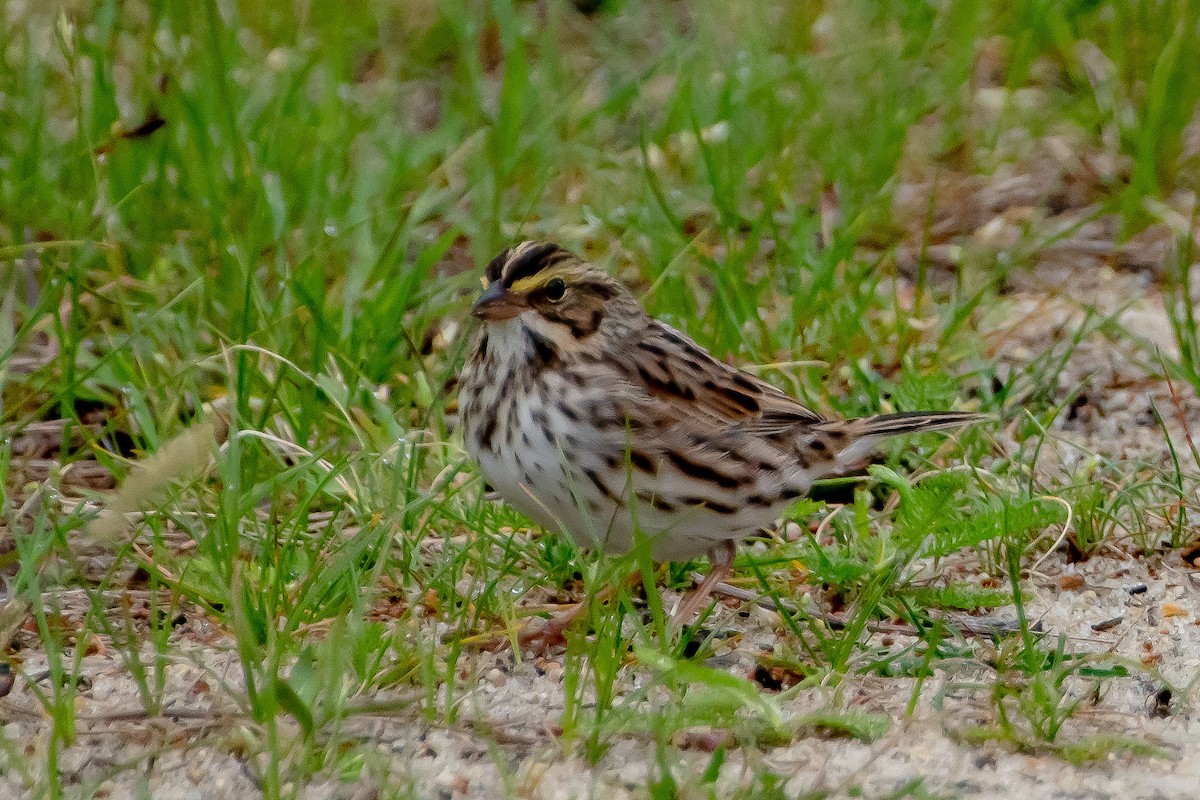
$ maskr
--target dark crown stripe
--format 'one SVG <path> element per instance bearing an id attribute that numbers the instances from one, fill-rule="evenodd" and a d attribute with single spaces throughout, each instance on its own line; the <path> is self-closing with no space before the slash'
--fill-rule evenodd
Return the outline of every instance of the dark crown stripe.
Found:
<path id="1" fill-rule="evenodd" d="M 485 276 L 489 284 L 499 280 L 504 268 L 513 249 L 507 248 L 490 261 L 485 270 Z"/>
<path id="2" fill-rule="evenodd" d="M 553 243 L 537 243 L 520 246 L 514 250 L 507 251 L 509 258 L 504 270 L 503 283 L 504 287 L 510 287 L 517 281 L 535 275 L 544 269 L 560 261 L 570 257 L 569 253 Z"/>

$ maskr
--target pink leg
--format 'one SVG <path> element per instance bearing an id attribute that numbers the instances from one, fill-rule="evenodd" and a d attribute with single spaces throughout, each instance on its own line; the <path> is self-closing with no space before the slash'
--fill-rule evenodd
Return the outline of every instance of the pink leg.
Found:
<path id="1" fill-rule="evenodd" d="M 608 586 L 592 597 L 586 599 L 565 611 L 555 615 L 540 625 L 520 633 L 517 640 L 521 648 L 544 654 L 558 647 L 565 646 L 566 640 L 565 633 L 575 621 L 586 614 L 593 603 L 607 603 L 617 594 L 614 587 Z M 641 572 L 635 572 L 623 581 L 623 585 L 633 585 L 641 580 Z"/>
<path id="2" fill-rule="evenodd" d="M 602 598 L 607 592 L 596 598 L 585 600 L 560 613 L 556 614 L 542 624 L 519 633 L 517 640 L 522 649 L 544 654 L 566 644 L 565 631 L 580 617 L 588 611 L 590 602 Z"/>
<path id="3" fill-rule="evenodd" d="M 673 616 L 673 626 L 678 629 L 689 622 L 712 592 L 714 588 L 731 574 L 733 561 L 736 554 L 736 542 L 727 541 L 710 551 L 709 557 L 713 567 L 705 578 L 681 603 Z"/>

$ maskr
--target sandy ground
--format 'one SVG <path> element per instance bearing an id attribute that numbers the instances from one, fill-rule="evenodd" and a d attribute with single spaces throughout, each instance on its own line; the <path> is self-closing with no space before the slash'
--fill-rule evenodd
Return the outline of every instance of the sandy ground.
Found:
<path id="1" fill-rule="evenodd" d="M 786 796 L 821 790 L 840 797 L 855 789 L 867 797 L 886 796 L 918 778 L 927 790 L 952 797 L 1007 798 L 1191 798 L 1200 784 L 1200 718 L 1187 691 L 1200 672 L 1200 571 L 1173 560 L 1099 557 L 1074 565 L 1050 558 L 1030 584 L 1030 611 L 1050 634 L 1065 634 L 1071 651 L 1113 654 L 1157 667 L 1160 678 L 1147 673 L 1106 680 L 1099 698 L 1082 682 L 1071 691 L 1083 703 L 1062 731 L 1063 741 L 1110 733 L 1157 747 L 1159 756 L 1116 755 L 1077 767 L 1051 754 L 1027 755 L 1001 743 L 967 744 L 970 725 L 994 719 L 988 675 L 977 666 L 947 664 L 923 685 L 913 715 L 903 713 L 914 688 L 912 679 L 851 677 L 838 689 L 807 690 L 785 704 L 785 714 L 798 716 L 836 706 L 893 716 L 892 730 L 873 743 L 810 734 L 784 746 L 757 751 L 732 748 L 721 776 L 723 793 L 764 766 L 786 778 Z M 527 798 L 641 797 L 655 767 L 651 742 L 642 735 L 620 740 L 595 765 L 565 754 L 554 733 L 563 708 L 561 674 L 555 660 L 527 660 L 516 666 L 510 654 L 475 654 L 471 670 L 483 678 L 464 698 L 459 722 L 449 727 L 431 725 L 416 713 L 403 711 L 405 696 L 371 698 L 377 702 L 400 701 L 401 709 L 352 718 L 341 734 L 364 744 L 370 775 L 386 769 L 391 786 L 412 786 L 417 797 L 492 798 L 502 785 Z M 120 658 L 110 653 L 85 657 L 82 672 L 90 683 L 78 701 L 79 741 L 62 759 L 67 783 L 86 797 L 96 788 L 111 797 L 135 796 L 142 789 L 155 798 L 243 797 L 258 794 L 261 764 L 240 757 L 255 736 L 228 700 L 240 670 L 222 634 L 203 646 L 195 630 L 204 621 L 187 623 L 179 633 L 179 663 L 167 667 L 166 714 L 143 720 L 136 690 Z M 0 705 L 5 716 L 4 737 L 40 761 L 48 725 L 29 689 L 19 683 Z M 756 652 L 772 649 L 773 614 L 755 609 L 747 619 L 725 610 L 721 622 L 744 630 L 735 648 L 713 660 L 735 674 L 750 674 Z M 711 760 L 711 731 L 677 733 L 686 757 L 676 776 L 681 785 L 696 781 Z M 317 782 L 304 787 L 300 796 L 315 798 L 374 797 L 376 778 Z M 24 791 L 20 774 L 0 775 L 0 797 L 21 797 Z M 37 657 L 25 662 L 27 674 L 38 673 Z M 1099 634 L 1091 626 L 1112 624 Z"/>

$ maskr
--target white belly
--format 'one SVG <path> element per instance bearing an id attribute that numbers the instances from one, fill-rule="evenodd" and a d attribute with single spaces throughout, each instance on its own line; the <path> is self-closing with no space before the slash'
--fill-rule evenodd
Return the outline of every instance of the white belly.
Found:
<path id="1" fill-rule="evenodd" d="M 624 464 L 615 471 L 606 466 L 603 455 L 584 441 L 568 454 L 564 448 L 569 436 L 579 439 L 579 425 L 547 409 L 548 431 L 534 423 L 532 410 L 520 411 L 516 442 L 508 442 L 492 450 L 469 449 L 490 484 L 518 511 L 550 530 L 568 535 L 581 547 L 619 555 L 630 551 L 638 534 L 651 538 L 651 556 L 658 561 L 678 561 L 698 557 L 728 540 L 740 540 L 773 523 L 786 507 L 739 507 L 735 514 L 718 514 L 701 505 L 679 503 L 678 498 L 696 495 L 695 489 L 674 472 L 650 476 Z"/>
<path id="2" fill-rule="evenodd" d="M 460 405 L 466 447 L 488 481 L 517 510 L 550 530 L 568 535 L 581 547 L 619 554 L 631 551 L 638 533 L 650 538 L 653 559 L 669 561 L 688 560 L 732 540 L 737 541 L 773 523 L 788 505 L 789 500 L 762 506 L 742 501 L 755 487 L 727 491 L 701 485 L 664 464 L 652 472 L 636 470 L 627 463 L 628 432 L 599 430 L 586 419 L 570 420 L 558 408 L 588 408 L 597 395 L 611 392 L 613 387 L 579 386 L 550 371 L 532 380 L 532 384 L 514 385 L 511 381 L 530 380 L 527 370 L 513 370 L 513 363 L 527 357 L 517 321 L 492 326 L 489 332 L 492 362 L 488 368 L 511 377 L 510 385 L 482 381 L 469 372 L 463 374 L 464 395 L 475 395 Z M 489 443 L 480 431 L 493 416 L 499 421 Z"/>

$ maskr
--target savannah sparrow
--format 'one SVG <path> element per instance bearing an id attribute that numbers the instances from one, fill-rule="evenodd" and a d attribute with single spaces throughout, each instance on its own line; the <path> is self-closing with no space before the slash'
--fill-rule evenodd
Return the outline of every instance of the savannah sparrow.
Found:
<path id="1" fill-rule="evenodd" d="M 618 554 L 630 551 L 636 530 L 649 537 L 654 559 L 678 562 L 707 553 L 714 568 L 675 614 L 686 621 L 716 584 L 728 575 L 737 543 L 772 523 L 817 480 L 858 466 L 885 436 L 960 426 L 981 419 L 977 414 L 924 412 L 886 414 L 851 420 L 826 419 L 759 378 L 720 362 L 684 334 L 650 317 L 624 285 L 555 244 L 526 242 L 501 252 L 486 268 L 487 288 L 472 308 L 485 330 L 461 377 L 459 407 L 467 450 L 505 501 L 541 525 L 568 534 L 581 546 Z"/>

